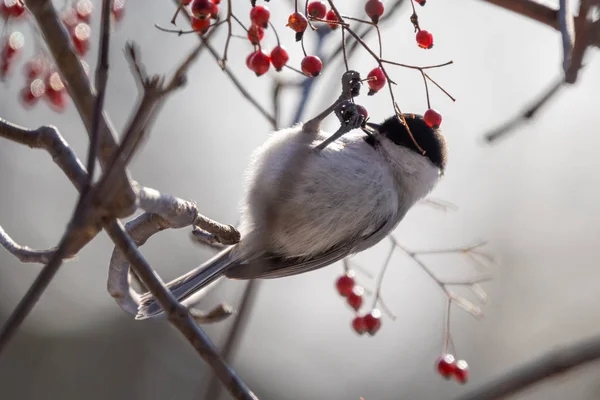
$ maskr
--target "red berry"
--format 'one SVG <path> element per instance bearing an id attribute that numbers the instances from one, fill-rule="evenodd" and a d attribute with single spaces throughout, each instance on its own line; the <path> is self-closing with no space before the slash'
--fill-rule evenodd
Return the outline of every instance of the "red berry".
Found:
<path id="1" fill-rule="evenodd" d="M 264 30 L 261 26 L 253 25 L 248 29 L 247 36 L 250 42 L 255 45 L 258 45 L 260 42 L 264 37 Z"/>
<path id="2" fill-rule="evenodd" d="M 352 322 L 352 326 L 356 333 L 360 335 L 364 334 L 367 330 L 367 328 L 364 317 L 358 316 L 357 315 Z"/>
<path id="3" fill-rule="evenodd" d="M 352 291 L 348 296 L 347 298 L 347 302 L 354 310 L 358 310 L 361 306 L 363 302 L 363 298 L 364 290 L 363 288 L 359 286 L 355 286 Z"/>
<path id="4" fill-rule="evenodd" d="M 386 79 L 385 75 L 383 71 L 380 67 L 375 67 L 377 68 L 372 69 L 367 76 L 368 81 L 368 85 L 370 89 L 369 96 L 375 93 L 384 87 L 386 83 Z"/>
<path id="5" fill-rule="evenodd" d="M 373 23 L 378 23 L 379 19 L 384 12 L 384 6 L 382 0 L 368 0 L 365 5 L 365 10 L 366 14 L 370 17 Z"/>
<path id="6" fill-rule="evenodd" d="M 276 71 L 280 71 L 287 63 L 289 59 L 289 56 L 286 50 L 281 46 L 276 46 L 271 52 L 270 56 L 272 64 Z"/>
<path id="7" fill-rule="evenodd" d="M 451 354 L 442 354 L 437 361 L 436 367 L 439 374 L 443 377 L 449 379 L 455 372 L 456 366 L 456 362 L 455 357 Z"/>
<path id="8" fill-rule="evenodd" d="M 264 6 L 259 5 L 252 8 L 250 12 L 250 18 L 253 24 L 263 28 L 267 28 L 270 17 L 270 12 L 268 8 Z"/>
<path id="9" fill-rule="evenodd" d="M 248 69 L 253 70 L 252 66 L 251 65 L 251 60 L 253 56 L 258 52 L 256 51 L 254 51 L 247 56 L 246 61 L 246 65 Z"/>
<path id="10" fill-rule="evenodd" d="M 322 69 L 322 61 L 318 57 L 314 56 L 305 56 L 301 63 L 301 68 L 303 72 L 307 75 L 311 77 L 315 77 L 319 75 Z"/>
<path id="11" fill-rule="evenodd" d="M 264 74 L 269 70 L 270 66 L 270 59 L 268 55 L 262 51 L 258 51 L 250 58 L 250 65 L 251 69 L 255 72 L 256 76 L 260 76 Z"/>
<path id="12" fill-rule="evenodd" d="M 419 30 L 416 35 L 416 39 L 418 46 L 425 49 L 429 49 L 433 47 L 433 35 L 429 32 L 425 30 Z"/>
<path id="13" fill-rule="evenodd" d="M 318 19 L 322 19 L 326 16 L 327 10 L 327 8 L 324 2 L 320 0 L 316 0 L 318 1 L 313 1 L 309 3 L 307 8 L 308 14 L 309 15 L 313 17 Z"/>
<path id="14" fill-rule="evenodd" d="M 191 0 L 180 0 L 180 4 L 184 6 L 189 5 L 191 2 Z"/>
<path id="15" fill-rule="evenodd" d="M 66 92 L 65 87 L 60 76 L 57 72 L 52 72 L 49 76 L 47 80 L 46 87 L 46 96 L 57 111 L 63 111 L 65 107 L 66 99 Z"/>
<path id="16" fill-rule="evenodd" d="M 442 120 L 442 116 L 437 110 L 433 109 L 428 109 L 425 113 L 423 118 L 426 124 L 430 127 L 434 129 L 438 129 L 441 124 Z"/>
<path id="17" fill-rule="evenodd" d="M 205 34 L 209 30 L 210 24 L 210 19 L 200 19 L 195 17 L 191 17 L 191 26 L 194 31 L 201 35 Z"/>
<path id="18" fill-rule="evenodd" d="M 340 277 L 336 282 L 336 287 L 339 294 L 344 297 L 348 297 L 352 292 L 355 285 L 354 275 L 354 271 L 349 270 L 346 274 Z"/>
<path id="19" fill-rule="evenodd" d="M 380 329 L 381 325 L 381 312 L 377 309 L 373 309 L 371 312 L 363 317 L 366 325 L 367 331 L 370 335 L 373 335 Z"/>
<path id="20" fill-rule="evenodd" d="M 0 0 L 1 3 L 0 8 L 1 14 L 3 14 L 6 18 L 11 17 L 20 17 L 25 12 L 25 8 L 23 0 Z"/>
<path id="21" fill-rule="evenodd" d="M 24 44 L 24 37 L 21 33 L 17 31 L 10 34 L 4 46 L 2 53 L 3 58 L 8 61 L 10 59 L 18 52 L 23 48 Z"/>
<path id="22" fill-rule="evenodd" d="M 125 0 L 114 0 L 113 3 L 112 12 L 113 18 L 114 16 L 115 21 L 119 21 L 123 18 L 125 9 L 124 10 L 125 4 Z"/>
<path id="23" fill-rule="evenodd" d="M 326 15 L 326 20 L 329 21 L 333 21 L 337 22 L 338 20 L 337 16 L 333 10 L 329 10 Z M 333 31 L 333 29 L 337 29 L 339 25 L 335 23 L 328 23 L 328 25 Z"/>
<path id="24" fill-rule="evenodd" d="M 198 18 L 208 18 L 211 14 L 214 4 L 212 0 L 194 0 L 191 5 L 191 11 L 194 16 Z"/>
<path id="25" fill-rule="evenodd" d="M 221 3 L 221 0 L 213 0 L 213 3 L 218 5 L 219 4 Z"/>
<path id="26" fill-rule="evenodd" d="M 297 12 L 292 14 L 288 17 L 288 22 L 286 25 L 296 32 L 300 33 L 305 31 L 308 25 L 308 22 L 306 18 L 303 14 Z"/>
<path id="27" fill-rule="evenodd" d="M 74 28 L 73 32 L 72 37 L 74 45 L 79 55 L 85 55 L 89 49 L 89 41 L 91 34 L 91 30 L 88 24 L 84 23 L 80 23 Z"/>
<path id="28" fill-rule="evenodd" d="M 415 0 L 419 5 L 424 6 L 426 4 L 426 0 Z"/>
<path id="29" fill-rule="evenodd" d="M 218 18 L 219 11 L 219 7 L 217 4 L 213 3 L 213 6 L 211 10 L 210 17 L 211 18 L 217 20 Z"/>
<path id="30" fill-rule="evenodd" d="M 357 111 L 363 116 L 365 120 L 368 118 L 368 113 L 365 107 L 364 107 L 360 105 L 356 104 Z"/>
<path id="31" fill-rule="evenodd" d="M 467 362 L 464 360 L 458 360 L 455 365 L 454 374 L 455 379 L 462 384 L 464 384 L 468 381 L 469 375 L 469 368 Z"/>
<path id="32" fill-rule="evenodd" d="M 21 92 L 21 97 L 22 103 L 26 106 L 31 106 L 36 103 L 39 98 L 45 94 L 45 85 L 42 79 L 37 78 L 30 82 L 28 86 L 24 88 Z"/>
<path id="33" fill-rule="evenodd" d="M 75 8 L 76 13 L 78 17 L 81 21 L 88 22 L 90 21 L 90 17 L 93 9 L 93 5 L 91 1 L 89 0 L 79 0 L 76 5 Z"/>

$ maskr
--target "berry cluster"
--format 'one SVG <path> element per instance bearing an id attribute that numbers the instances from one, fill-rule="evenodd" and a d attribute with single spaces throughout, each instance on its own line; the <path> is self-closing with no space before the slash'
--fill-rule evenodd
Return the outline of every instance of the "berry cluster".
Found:
<path id="1" fill-rule="evenodd" d="M 437 372 L 443 377 L 447 379 L 454 378 L 460 383 L 464 384 L 468 381 L 469 373 L 468 363 L 464 360 L 457 360 L 453 355 L 449 353 L 445 353 L 440 356 L 437 361 L 436 366 Z"/>
<path id="2" fill-rule="evenodd" d="M 224 23 L 228 23 L 228 33 L 223 56 L 218 63 L 225 68 L 230 39 L 241 37 L 232 32 L 233 21 L 246 31 L 244 38 L 255 48 L 246 58 L 246 65 L 257 77 L 265 75 L 272 66 L 277 72 L 287 67 L 308 77 L 317 77 L 322 73 L 323 63 L 319 56 L 307 54 L 304 44 L 305 33 L 309 27 L 314 31 L 325 26 L 332 30 L 341 29 L 354 37 L 371 55 L 379 65 L 370 71 L 366 79 L 369 87 L 369 95 L 374 95 L 387 86 L 390 92 L 395 111 L 400 113 L 392 91 L 393 82 L 384 68 L 384 64 L 390 64 L 418 70 L 424 78 L 428 106 L 423 119 L 431 127 L 436 129 L 442 124 L 442 115 L 430 105 L 428 81 L 434 84 L 454 101 L 451 95 L 447 92 L 426 73 L 425 69 L 441 67 L 453 63 L 450 62 L 433 66 L 419 67 L 389 61 L 382 58 L 381 39 L 379 43 L 379 56 L 365 43 L 360 40 L 354 30 L 346 21 L 348 20 L 362 24 L 368 24 L 375 28 L 380 36 L 378 24 L 386 11 L 382 0 L 365 0 L 364 9 L 369 20 L 367 20 L 341 15 L 332 1 L 316 0 L 307 0 L 303 11 L 299 10 L 297 0 L 295 4 L 294 11 L 288 15 L 285 26 L 295 33 L 295 42 L 301 42 L 304 55 L 297 69 L 290 65 L 290 57 L 287 51 L 281 44 L 269 8 L 264 5 L 257 5 L 255 0 L 251 1 L 252 6 L 249 13 L 249 28 L 228 8 L 225 19 L 220 19 L 219 12 L 220 0 L 179 0 L 179 7 L 171 22 L 175 23 L 176 17 L 180 10 L 186 8 L 191 17 L 192 32 L 204 35 Z M 413 11 L 410 20 L 415 29 L 417 46 L 430 50 L 433 46 L 433 35 L 428 31 L 421 29 L 413 1 L 423 6 L 426 0 L 411 0 Z M 269 52 L 264 45 L 267 30 L 273 31 L 278 45 Z M 158 28 L 164 31 L 181 34 L 187 31 Z M 346 56 L 345 44 L 342 44 L 346 69 L 349 68 Z M 363 106 L 361 112 L 367 113 Z"/>
<path id="3" fill-rule="evenodd" d="M 60 112 L 65 110 L 68 95 L 65 85 L 51 58 L 43 48 L 24 65 L 23 72 L 27 81 L 20 94 L 21 103 L 27 108 L 37 103 L 39 99 L 45 98 L 53 110 Z M 93 4 L 91 0 L 79 0 L 73 3 L 69 2 L 60 12 L 60 18 L 70 35 L 74 48 L 79 56 L 83 57 L 88 53 L 90 46 L 91 29 L 89 25 L 93 9 Z M 0 77 L 4 78 L 9 74 L 18 54 L 22 51 L 25 43 L 24 37 L 20 31 L 14 31 L 4 35 L 0 64 Z M 10 23 L 21 20 L 26 14 L 26 9 L 22 0 L 1 0 L 0 12 L 5 20 L 5 31 Z M 111 16 L 114 21 L 120 21 L 123 17 L 125 4 L 124 0 L 114 0 L 111 11 Z M 88 72 L 88 67 L 85 61 L 81 60 L 85 71 Z"/>
<path id="4" fill-rule="evenodd" d="M 351 270 L 347 270 L 345 275 L 341 276 L 336 282 L 336 287 L 338 292 L 341 296 L 346 298 L 348 305 L 357 312 L 363 304 L 364 294 L 364 288 L 355 284 L 355 272 Z M 381 327 L 381 314 L 380 310 L 376 308 L 372 308 L 369 313 L 362 315 L 357 315 L 352 322 L 352 326 L 356 333 L 360 335 L 367 333 L 373 336 Z"/>

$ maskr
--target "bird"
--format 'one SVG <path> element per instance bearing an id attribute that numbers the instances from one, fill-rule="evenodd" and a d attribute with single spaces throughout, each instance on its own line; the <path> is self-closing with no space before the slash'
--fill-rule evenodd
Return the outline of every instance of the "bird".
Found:
<path id="1" fill-rule="evenodd" d="M 393 231 L 415 203 L 430 193 L 444 174 L 447 162 L 446 140 L 439 128 L 431 128 L 419 114 L 395 114 L 379 124 L 364 121 L 364 117 L 354 112 L 348 117 L 340 117 L 342 136 L 320 147 L 332 136 L 321 130 L 320 121 L 304 123 L 276 131 L 254 152 L 246 172 L 245 191 L 241 206 L 240 227 L 241 241 L 225 249 L 200 266 L 166 285 L 179 301 L 184 301 L 217 279 L 223 277 L 240 280 L 281 278 L 316 270 L 332 264 L 344 258 L 372 247 Z M 154 317 L 164 312 L 150 292 L 141 296 L 136 320 Z"/>

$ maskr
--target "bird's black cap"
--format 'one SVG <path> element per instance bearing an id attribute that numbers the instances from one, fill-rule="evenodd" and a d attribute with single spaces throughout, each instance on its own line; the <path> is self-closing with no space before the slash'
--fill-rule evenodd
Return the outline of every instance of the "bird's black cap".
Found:
<path id="1" fill-rule="evenodd" d="M 426 124 L 421 115 L 413 114 L 402 114 L 415 140 L 418 144 L 425 152 L 424 156 L 428 158 L 432 163 L 442 170 L 444 170 L 447 160 L 445 139 L 439 130 L 431 128 Z M 385 120 L 382 124 L 376 124 L 368 122 L 366 125 L 375 130 L 380 134 L 385 136 L 394 143 L 412 150 L 419 154 L 423 155 L 410 136 L 406 128 L 400 119 L 395 115 Z"/>

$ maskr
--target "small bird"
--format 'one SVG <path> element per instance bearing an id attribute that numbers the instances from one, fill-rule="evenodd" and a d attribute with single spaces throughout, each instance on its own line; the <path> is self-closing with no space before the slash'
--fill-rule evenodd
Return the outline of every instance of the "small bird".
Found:
<path id="1" fill-rule="evenodd" d="M 167 284 L 176 298 L 182 302 L 221 276 L 233 279 L 281 278 L 315 270 L 372 247 L 391 233 L 412 206 L 432 190 L 444 172 L 447 158 L 445 140 L 439 129 L 430 128 L 420 115 L 410 114 L 394 115 L 380 124 L 364 123 L 364 118 L 350 107 L 345 116 L 338 106 L 336 112 L 342 124 L 334 140 L 327 140 L 333 136 L 320 130 L 320 119 L 274 132 L 263 145 L 256 150 L 247 171 L 246 190 L 241 209 L 240 242 L 224 250 L 202 265 Z M 162 313 L 162 309 L 149 292 L 141 296 L 137 319 L 146 319 Z"/>

